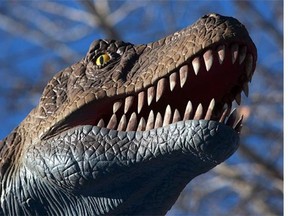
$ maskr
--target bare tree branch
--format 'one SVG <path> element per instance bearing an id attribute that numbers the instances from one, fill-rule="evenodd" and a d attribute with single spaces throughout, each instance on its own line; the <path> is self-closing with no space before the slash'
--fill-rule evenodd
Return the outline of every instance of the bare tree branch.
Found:
<path id="1" fill-rule="evenodd" d="M 259 27 L 266 30 L 267 31 L 269 31 L 271 36 L 273 36 L 276 40 L 277 44 L 279 44 L 279 47 L 283 47 L 283 32 L 281 32 L 276 28 L 275 27 L 275 22 L 274 24 L 273 20 L 267 20 L 255 6 L 256 5 L 252 4 L 252 1 L 236 1 L 235 3 L 244 11 L 251 11 L 251 14 L 254 15 L 257 20 L 257 23 Z"/>
<path id="2" fill-rule="evenodd" d="M 62 43 L 60 43 L 51 38 L 47 39 L 47 37 L 43 35 L 44 34 L 36 30 L 32 30 L 28 28 L 26 26 L 19 22 L 2 14 L 0 14 L 0 29 L 1 29 L 10 33 L 18 35 L 30 41 L 31 42 L 40 46 L 44 46 L 46 48 L 52 49 L 54 50 L 65 59 L 71 59 L 72 56 L 77 56 L 78 54 L 71 49 L 69 47 Z"/>
<path id="3" fill-rule="evenodd" d="M 99 3 L 96 3 L 94 4 L 93 0 L 88 0 L 84 1 L 81 1 L 81 2 L 91 14 L 94 14 L 94 20 L 99 23 L 99 27 L 104 30 L 105 33 L 109 38 L 114 39 L 120 40 L 121 38 L 120 34 L 115 28 L 113 25 L 107 18 L 110 13 L 110 11 L 105 11 L 101 5 L 106 4 L 105 1 L 101 1 L 100 5 Z"/>
<path id="4" fill-rule="evenodd" d="M 227 6 L 228 2 L 218 4 L 209 2 L 185 1 L 178 2 L 156 1 L 129 1 L 89 0 L 76 2 L 72 5 L 64 1 L 16 1 L 11 2 L 7 1 L 0 5 L 0 30 L 3 35 L 2 40 L 6 44 L 11 36 L 29 41 L 30 45 L 23 50 L 9 48 L 5 56 L 0 58 L 1 78 L 6 81 L 0 88 L 1 100 L 5 101 L 2 108 L 6 120 L 8 115 L 13 116 L 17 112 L 31 106 L 32 100 L 39 95 L 48 78 L 66 63 L 82 57 L 79 53 L 84 51 L 73 43 L 83 43 L 83 38 L 99 36 L 98 32 L 103 33 L 105 37 L 120 39 L 128 34 L 134 39 L 134 35 L 130 33 L 130 29 L 134 28 L 133 32 L 139 37 L 143 36 L 151 41 L 179 28 L 183 21 L 195 19 L 193 15 L 207 12 L 216 8 L 221 11 L 220 5 Z M 257 69 L 250 90 L 250 97 L 244 100 L 247 113 L 252 113 L 244 124 L 239 151 L 225 164 L 218 166 L 215 170 L 197 178 L 189 184 L 171 211 L 179 212 L 184 215 L 195 213 L 210 215 L 283 215 L 283 172 L 282 167 L 283 149 L 283 62 L 282 1 L 269 1 L 269 11 L 263 12 L 257 2 L 249 1 L 230 1 L 231 11 L 240 11 L 238 19 L 244 21 L 251 34 L 262 42 L 255 40 L 259 55 Z M 32 61 L 35 57 L 47 55 L 43 50 L 57 55 L 42 62 L 38 69 L 41 79 L 32 81 L 26 74 L 22 66 L 28 60 Z M 254 150 L 255 138 L 259 143 L 260 152 Z M 269 37 L 269 50 L 263 50 L 266 46 L 265 41 Z M 163 18 L 164 28 L 160 26 L 159 17 Z M 267 1 L 259 2 L 268 8 Z M 135 10 L 140 17 L 135 17 Z"/>

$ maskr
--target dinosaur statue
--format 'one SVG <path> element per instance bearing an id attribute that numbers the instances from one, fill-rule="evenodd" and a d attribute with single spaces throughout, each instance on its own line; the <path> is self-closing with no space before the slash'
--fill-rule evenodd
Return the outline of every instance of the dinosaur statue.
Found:
<path id="1" fill-rule="evenodd" d="M 238 146 L 242 120 L 231 107 L 234 100 L 240 105 L 242 91 L 248 96 L 248 86 L 255 69 L 257 57 L 256 48 L 244 26 L 235 19 L 215 14 L 202 16 L 196 23 L 161 40 L 143 45 L 135 45 L 121 41 L 111 40 L 97 40 L 92 43 L 86 56 L 78 62 L 56 74 L 48 83 L 37 106 L 30 113 L 0 144 L 0 186 L 1 203 L 0 214 L 5 215 L 165 215 L 174 203 L 185 186 L 195 177 L 208 171 L 228 158 L 235 152 Z"/>

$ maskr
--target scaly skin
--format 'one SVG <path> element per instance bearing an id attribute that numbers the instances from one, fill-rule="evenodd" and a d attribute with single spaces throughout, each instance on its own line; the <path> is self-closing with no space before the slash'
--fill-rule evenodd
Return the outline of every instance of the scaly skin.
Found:
<path id="1" fill-rule="evenodd" d="M 187 183 L 197 176 L 208 171 L 231 156 L 237 150 L 242 120 L 236 118 L 234 113 L 228 116 L 233 99 L 240 103 L 242 89 L 248 95 L 248 81 L 251 81 L 257 58 L 256 49 L 245 28 L 234 18 L 211 14 L 203 17 L 191 26 L 156 42 L 145 45 L 138 45 L 112 40 L 99 40 L 92 43 L 86 57 L 55 75 L 45 88 L 39 104 L 24 120 L 0 145 L 1 214 L 12 215 L 94 215 L 106 214 L 115 215 L 142 215 L 165 214 L 172 206 Z"/>

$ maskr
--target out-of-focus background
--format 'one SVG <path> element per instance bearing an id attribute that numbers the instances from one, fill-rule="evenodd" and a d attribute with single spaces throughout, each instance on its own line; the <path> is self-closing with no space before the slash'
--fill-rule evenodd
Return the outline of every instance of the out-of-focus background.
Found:
<path id="1" fill-rule="evenodd" d="M 246 116 L 242 133 L 240 148 L 230 159 L 213 170 L 195 179 L 186 187 L 168 215 L 245 215 L 262 216 L 283 215 L 283 1 L 277 0 L 263 1 L 162 1 L 158 0 L 116 1 L 99 0 L 73 1 L 39 1 L 5 0 L 0 2 L 0 140 L 4 138 L 11 130 L 19 124 L 36 104 L 46 83 L 55 73 L 77 61 L 85 55 L 91 42 L 95 39 L 102 38 L 109 38 L 118 39 L 137 44 L 151 42 L 189 25 L 205 14 L 215 12 L 223 15 L 236 17 L 246 26 L 258 49 L 258 65 L 250 88 L 249 99 L 242 95 L 241 111 Z"/>

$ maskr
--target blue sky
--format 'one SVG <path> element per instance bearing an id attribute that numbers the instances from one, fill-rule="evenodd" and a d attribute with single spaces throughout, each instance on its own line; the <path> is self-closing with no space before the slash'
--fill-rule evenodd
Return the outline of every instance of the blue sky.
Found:
<path id="1" fill-rule="evenodd" d="M 137 27 L 137 22 L 132 22 L 133 28 L 129 27 L 129 31 L 120 31 L 124 40 L 134 43 L 145 43 L 153 41 L 173 31 L 178 30 L 189 25 L 202 15 L 213 11 L 214 12 L 230 16 L 240 17 L 245 22 L 246 17 L 235 8 L 234 1 L 213 1 L 213 5 L 208 1 L 191 1 L 191 5 L 186 2 L 187 7 L 185 11 L 177 1 L 170 1 L 170 7 L 175 8 L 174 29 L 170 29 L 167 23 L 166 16 L 161 12 L 162 8 L 161 4 L 154 4 L 149 3 L 151 19 L 159 21 L 140 33 Z M 14 77 L 10 73 L 14 73 L 16 78 L 19 73 L 24 79 L 28 79 L 32 82 L 38 82 L 41 77 L 40 71 L 43 62 L 57 57 L 57 52 L 48 48 L 43 48 L 36 43 L 23 37 L 23 35 L 14 35 L 5 31 L 0 24 L 0 38 L 3 38 L 0 44 L 1 49 L 0 60 L 1 79 Z M 254 31 L 249 31 L 257 46 L 259 51 L 259 62 L 270 64 L 269 67 L 278 67 L 280 72 L 283 71 L 283 61 L 279 60 L 281 53 L 277 52 L 274 42 L 267 36 Z M 0 127 L 0 138 L 2 138 L 10 132 L 27 114 L 32 107 L 36 105 L 37 99 L 40 95 L 35 95 L 31 98 L 26 98 L 18 103 L 27 103 L 27 107 L 21 104 L 22 108 L 12 115 L 6 109 L 0 113 L 0 120 L 6 124 Z M 67 46 L 76 51 L 78 55 L 74 56 L 74 62 L 82 56 L 84 56 L 91 42 L 95 39 L 106 37 L 103 32 L 91 30 L 90 34 L 84 37 L 79 40 L 67 43 Z M 257 7 L 268 19 L 272 18 L 273 14 L 269 12 L 269 8 L 272 1 L 254 1 Z M 127 28 L 127 20 L 125 19 L 116 24 L 118 31 Z M 0 89 L 2 91 L 9 91 L 13 82 L 4 82 Z M 141 8 L 137 13 L 145 15 L 148 12 Z M 253 84 L 253 88 L 260 89 L 263 87 Z M 137 15 L 133 14 L 129 16 L 133 19 L 137 19 Z M 9 72 L 5 71 L 5 65 L 9 65 Z M 0 98 L 0 103 L 5 104 L 4 98 Z M 75 8 L 80 7 L 76 3 Z M 12 7 L 10 3 L 7 7 Z M 61 65 L 60 69 L 66 65 Z"/>
<path id="2" fill-rule="evenodd" d="M 49 79 L 60 70 L 74 63 L 84 56 L 93 40 L 106 37 L 102 30 L 76 21 L 63 22 L 64 16 L 50 13 L 38 9 L 35 1 L 1 1 L 0 6 L 0 79 L 2 83 L 0 87 L 0 103 L 1 107 L 0 118 L 0 140 L 12 131 L 38 103 L 42 90 Z M 283 22 L 274 19 L 282 12 L 281 1 L 268 1 L 261 0 L 251 1 L 261 15 L 271 22 L 271 28 L 268 35 L 266 30 L 249 10 L 240 10 L 236 5 L 236 1 L 205 1 L 144 1 L 140 0 L 132 2 L 144 5 L 116 23 L 116 30 L 120 33 L 123 40 L 136 44 L 148 43 L 159 39 L 175 31 L 188 26 L 205 14 L 213 12 L 235 17 L 241 21 L 247 28 L 258 49 L 258 64 L 266 68 L 265 73 L 259 67 L 255 73 L 250 89 L 250 95 L 253 100 L 262 95 L 266 96 L 268 101 L 272 99 L 279 102 L 263 106 L 253 104 L 250 99 L 242 97 L 243 104 L 248 105 L 253 109 L 247 123 L 247 130 L 252 132 L 253 126 L 264 130 L 268 129 L 283 136 L 283 94 L 277 90 L 274 83 L 283 83 L 283 50 L 272 36 L 275 29 L 283 33 Z M 32 39 L 28 36 L 33 33 L 38 27 L 30 23 L 25 35 L 16 30 L 21 27 L 16 22 L 7 29 L 1 15 L 5 14 L 9 18 L 20 17 L 26 13 L 31 14 L 35 8 L 37 13 L 42 13 L 59 28 L 60 33 L 67 36 L 63 38 L 45 40 L 46 45 L 42 46 L 38 41 L 44 38 L 41 34 Z M 270 149 L 280 141 L 268 139 L 263 135 L 246 133 L 250 134 L 242 138 L 241 142 L 250 144 L 256 152 L 261 151 L 269 159 L 273 153 Z M 244 160 L 241 154 L 236 153 L 229 159 L 229 163 L 242 165 L 251 161 Z M 87 31 L 86 35 L 75 40 L 69 40 L 78 28 L 80 29 L 83 25 L 82 31 Z M 72 1 L 48 1 L 68 5 L 75 9 L 79 9 L 79 3 Z M 62 52 L 69 48 L 71 54 L 70 58 L 63 58 Z M 283 157 L 275 160 L 277 167 L 283 168 Z M 227 198 L 229 203 L 235 203 L 235 194 Z M 14 96 L 15 89 L 20 89 L 22 97 Z M 227 205 L 225 198 L 221 204 Z M 49 32 L 49 28 L 41 30 Z M 266 72 L 269 76 L 264 77 Z M 277 4 L 276 9 L 272 7 Z"/>

